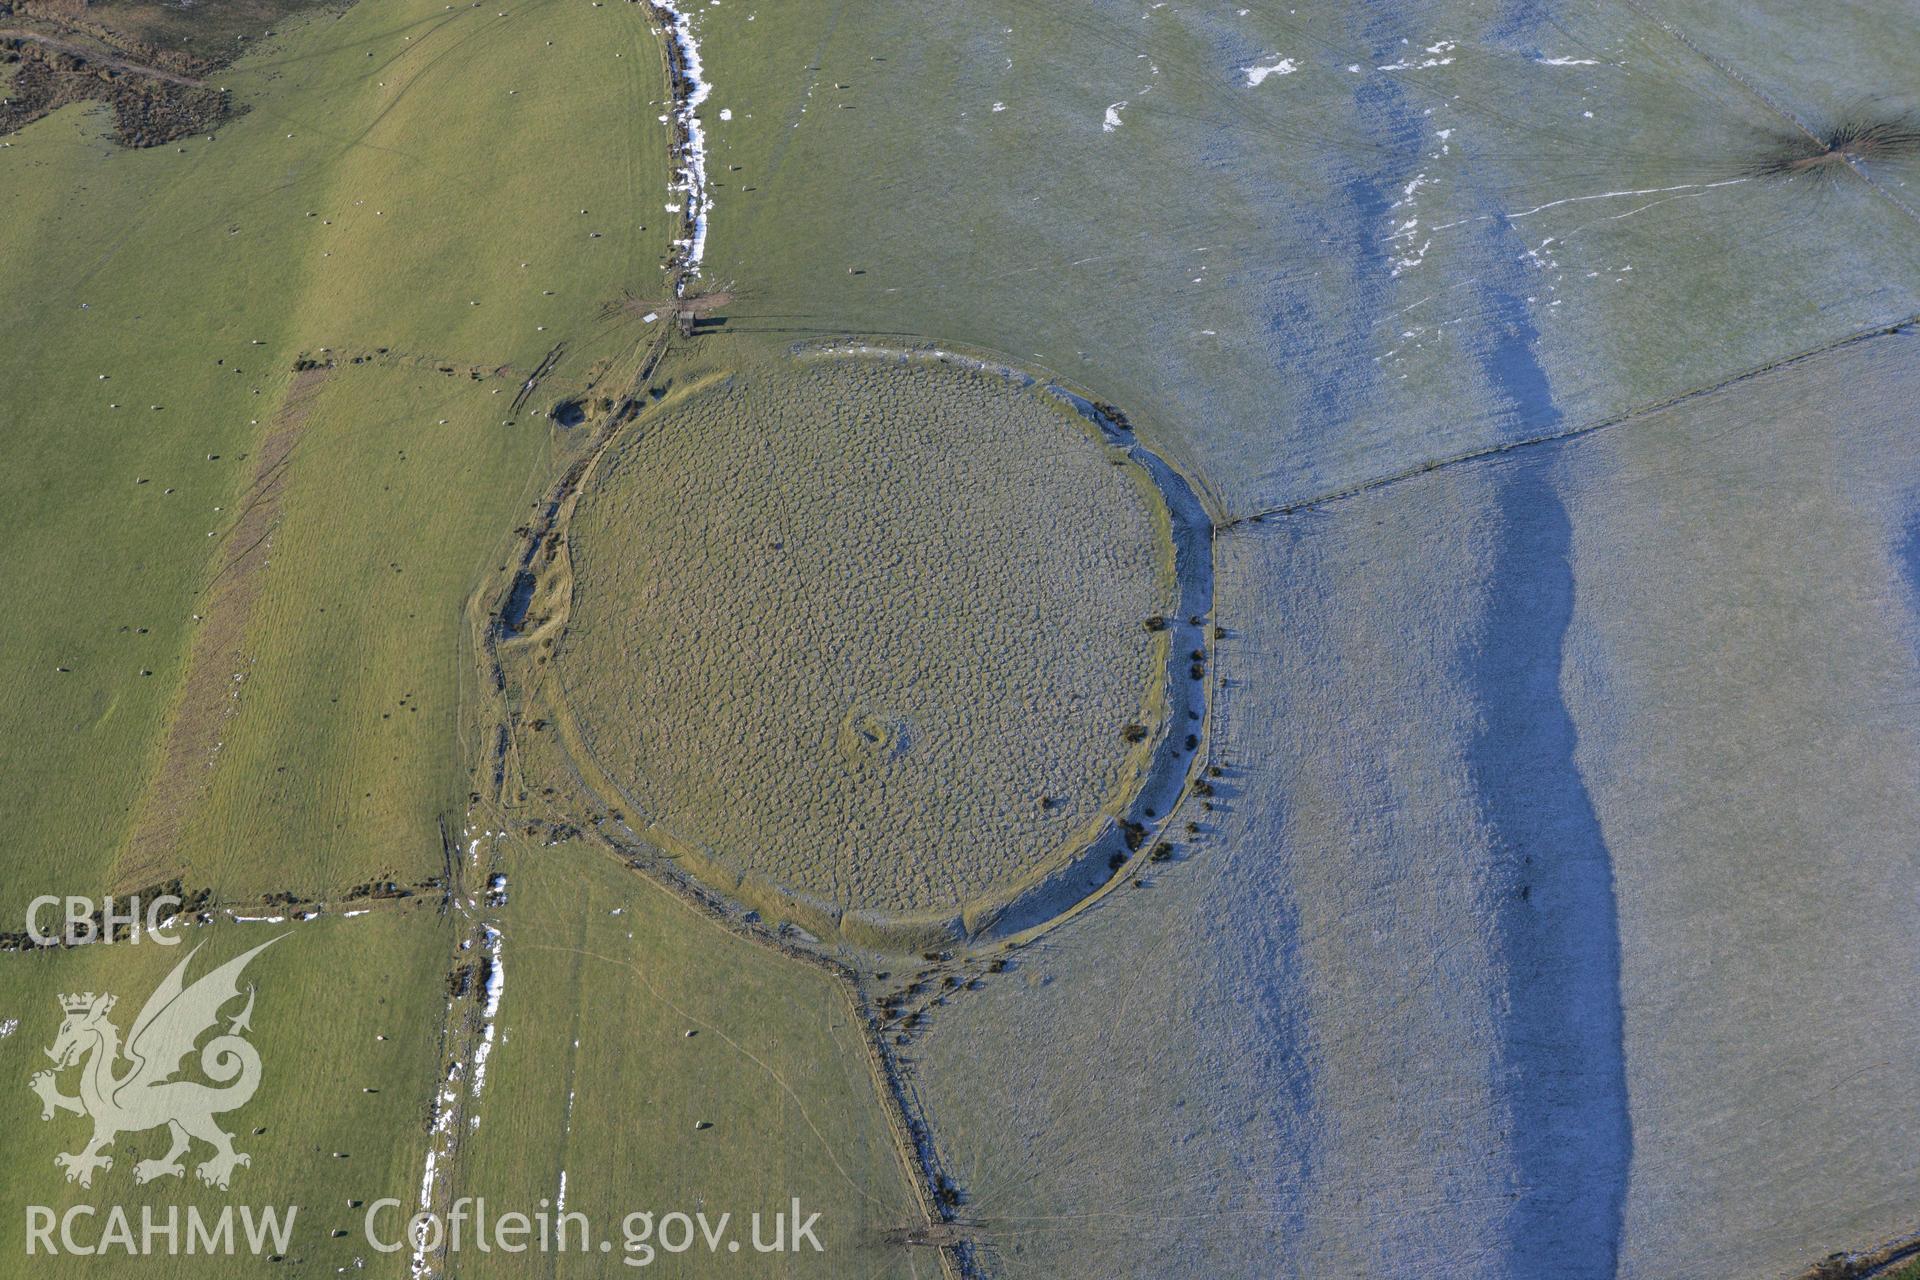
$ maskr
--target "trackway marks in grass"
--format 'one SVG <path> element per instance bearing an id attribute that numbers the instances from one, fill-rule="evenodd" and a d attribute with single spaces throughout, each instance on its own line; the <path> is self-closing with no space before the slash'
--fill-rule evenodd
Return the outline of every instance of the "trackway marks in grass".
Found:
<path id="1" fill-rule="evenodd" d="M 152 883 L 175 871 L 181 837 L 209 782 L 221 744 L 221 734 L 237 706 L 249 662 L 244 645 L 281 511 L 288 462 L 298 443 L 314 400 L 333 370 L 320 366 L 295 373 L 258 453 L 253 478 L 241 502 L 241 512 L 220 542 L 218 567 L 201 592 L 183 685 L 169 720 L 156 766 L 110 880 L 117 886 Z"/>
<path id="2" fill-rule="evenodd" d="M 219 541 L 212 572 L 196 596 L 185 678 L 168 718 L 157 760 L 109 879 L 118 890 L 155 883 L 177 874 L 181 842 L 197 805 L 211 781 L 226 726 L 240 707 L 250 659 L 245 647 L 248 629 L 264 580 L 285 495 L 288 472 L 316 400 L 329 379 L 349 364 L 415 365 L 452 375 L 462 369 L 472 378 L 513 376 L 512 369 L 388 352 L 384 347 L 374 354 L 330 356 L 323 361 L 301 361 L 258 450 L 252 478 L 237 502 L 238 513 Z"/>

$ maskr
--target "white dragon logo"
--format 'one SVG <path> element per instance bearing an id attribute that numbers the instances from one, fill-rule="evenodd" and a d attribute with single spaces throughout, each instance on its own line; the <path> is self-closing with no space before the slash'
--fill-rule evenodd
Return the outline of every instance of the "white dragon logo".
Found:
<path id="1" fill-rule="evenodd" d="M 221 1008 L 239 996 L 238 978 L 249 961 L 279 937 L 242 954 L 187 986 L 184 975 L 199 947 L 190 952 L 155 989 L 135 1019 L 123 1051 L 118 1028 L 107 1017 L 117 1000 L 113 995 L 88 993 L 60 997 L 65 1018 L 47 1055 L 56 1066 L 33 1074 L 29 1085 L 43 1100 L 43 1121 L 61 1110 L 92 1117 L 95 1127 L 91 1140 L 79 1151 L 55 1156 L 68 1181 L 90 1187 L 95 1169 L 112 1169 L 113 1160 L 101 1152 L 119 1136 L 167 1125 L 173 1145 L 163 1158 L 137 1161 L 134 1172 L 138 1184 L 185 1173 L 180 1160 L 196 1137 L 214 1148 L 214 1154 L 195 1170 L 203 1183 L 225 1190 L 236 1167 L 251 1163 L 248 1155 L 234 1151 L 232 1137 L 215 1123 L 214 1115 L 239 1108 L 252 1097 L 262 1077 L 259 1053 L 240 1033 L 250 1029 L 254 990 L 248 986 L 246 1006 L 199 1051 L 199 1069 L 214 1085 L 174 1078 L 202 1035 L 217 1024 Z M 56 1074 L 83 1063 L 77 1098 L 59 1093 Z M 119 1071 L 123 1058 L 131 1065 Z"/>

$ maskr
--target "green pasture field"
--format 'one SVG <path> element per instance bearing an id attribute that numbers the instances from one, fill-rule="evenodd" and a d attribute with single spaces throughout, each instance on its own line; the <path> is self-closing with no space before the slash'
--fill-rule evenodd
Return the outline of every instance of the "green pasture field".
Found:
<path id="1" fill-rule="evenodd" d="M 282 923 L 226 923 L 182 928 L 183 945 L 126 944 L 0 957 L 0 1024 L 13 1028 L 0 1041 L 0 1122 L 8 1136 L 0 1184 L 0 1250 L 10 1274 L 171 1277 L 257 1275 L 269 1265 L 264 1257 L 128 1256 L 119 1250 L 98 1258 L 26 1253 L 27 1206 L 43 1206 L 62 1216 L 75 1205 L 94 1205 L 100 1216 L 74 1221 L 82 1245 L 98 1241 L 110 1206 L 125 1205 L 138 1232 L 142 1205 L 161 1215 L 193 1206 L 210 1220 L 228 1206 L 298 1208 L 285 1257 L 296 1274 L 404 1276 L 406 1260 L 368 1249 L 352 1199 L 415 1198 L 427 1139 L 424 1111 L 432 1094 L 453 932 L 448 921 L 421 907 Z M 125 1036 L 149 991 L 197 945 L 188 982 L 274 936 L 281 938 L 248 964 L 241 981 L 255 990 L 249 1038 L 261 1058 L 261 1084 L 249 1103 L 214 1118 L 252 1162 L 235 1170 L 226 1192 L 200 1184 L 194 1169 L 210 1150 L 197 1142 L 185 1158 L 185 1175 L 137 1185 L 133 1165 L 165 1154 L 168 1133 L 162 1128 L 124 1136 L 105 1152 L 115 1160 L 86 1189 L 66 1181 L 53 1156 L 80 1150 L 92 1131 L 89 1120 L 62 1111 L 43 1123 L 40 1100 L 26 1087 L 61 1025 L 61 994 L 110 991 L 119 998 L 110 1018 Z M 60 1076 L 62 1093 L 76 1094 L 77 1070 Z M 222 1012 L 221 1030 L 242 1007 L 237 998 Z"/>
<path id="2" fill-rule="evenodd" d="M 466 786 L 460 707 L 473 676 L 465 668 L 463 600 L 503 532 L 523 516 L 548 447 L 543 423 L 500 428 L 494 387 L 433 369 L 347 366 L 324 384 L 290 464 L 293 477 L 261 596 L 254 605 L 243 697 L 252 704 L 230 721 L 204 802 L 187 832 L 185 879 L 241 900 L 287 891 L 309 898 L 374 879 L 412 882 L 441 870 L 439 819 L 457 829 Z"/>
<path id="3" fill-rule="evenodd" d="M 731 1214 L 740 1251 L 713 1258 L 703 1244 L 679 1256 L 662 1251 L 640 1274 L 870 1277 L 938 1274 L 934 1256 L 888 1239 L 918 1218 L 846 992 L 828 972 L 732 934 L 689 905 L 585 842 L 539 847 L 507 841 L 508 904 L 500 910 L 502 989 L 498 1030 L 476 1116 L 451 1177 L 453 1196 L 485 1197 L 495 1213 L 536 1210 L 558 1200 L 564 1174 L 566 1210 L 582 1212 L 623 1257 L 623 1220 L 633 1212 Z M 617 1269 L 602 1256 L 561 1255 L 540 1260 L 463 1252 L 459 1273 L 472 1276 L 599 1276 Z M 806 1216 L 817 1211 L 821 1249 L 761 1255 L 751 1249 L 751 1214 L 763 1213 L 762 1243 L 771 1243 L 772 1215 L 798 1197 Z"/>
<path id="4" fill-rule="evenodd" d="M 0 152 L 0 374 L 10 461 L 0 482 L 7 548 L 0 586 L 13 601 L 57 598 L 57 607 L 12 609 L 0 625 L 0 731 L 8 785 L 0 812 L 15 873 L 0 891 L 0 919 L 41 891 L 99 893 L 133 870 L 122 856 L 162 762 L 170 718 L 182 700 L 198 607 L 220 571 L 297 358 L 337 360 L 283 478 L 283 506 L 247 643 L 258 681 L 243 687 L 181 861 L 218 893 L 339 890 L 376 871 L 427 874 L 440 865 L 436 817 L 464 804 L 460 736 L 449 731 L 463 673 L 451 637 L 480 567 L 533 497 L 550 447 L 544 400 L 501 426 L 517 386 L 555 345 L 604 336 L 603 303 L 659 288 L 665 239 L 666 134 L 648 103 L 663 92 L 658 45 L 638 8 L 531 0 L 508 11 L 407 2 L 309 16 L 219 77 L 249 110 L 211 136 L 138 153 L 106 141 L 100 112 L 70 107 L 12 137 Z M 380 719 L 410 693 L 405 726 Z M 385 367 L 348 363 L 386 349 Z"/>

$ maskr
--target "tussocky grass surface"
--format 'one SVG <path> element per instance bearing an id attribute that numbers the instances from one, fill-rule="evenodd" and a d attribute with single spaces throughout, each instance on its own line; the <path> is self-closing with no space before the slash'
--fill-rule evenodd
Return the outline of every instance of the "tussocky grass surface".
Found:
<path id="1" fill-rule="evenodd" d="M 998 374 L 895 359 L 818 356 L 744 366 L 718 387 L 637 425 L 596 471 L 570 531 L 574 573 L 567 636 L 555 650 L 559 678 L 591 752 L 636 813 L 717 862 L 838 910 L 897 915 L 951 911 L 1060 861 L 1127 805 L 1164 718 L 1165 615 L 1174 610 L 1165 509 L 1147 476 L 1060 406 Z"/>

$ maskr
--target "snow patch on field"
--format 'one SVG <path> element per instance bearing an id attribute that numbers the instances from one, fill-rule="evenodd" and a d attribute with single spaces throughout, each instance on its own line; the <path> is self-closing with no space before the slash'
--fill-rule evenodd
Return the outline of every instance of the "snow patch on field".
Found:
<path id="1" fill-rule="evenodd" d="M 1397 242 L 1396 255 L 1391 266 L 1391 276 L 1397 277 L 1407 270 L 1420 265 L 1431 245 L 1431 237 L 1422 233 L 1416 211 L 1417 197 L 1421 187 L 1432 182 L 1424 172 L 1417 175 L 1403 186 L 1401 197 L 1390 206 L 1390 212 L 1405 210 L 1405 215 L 1394 213 L 1395 221 L 1393 231 L 1387 238 L 1390 242 Z"/>
<path id="2" fill-rule="evenodd" d="M 487 1063 L 496 1038 L 498 1012 L 504 989 L 504 969 L 501 954 L 502 933 L 490 925 L 483 925 L 487 970 L 484 989 L 485 995 L 482 1012 L 484 1023 L 481 1040 L 474 1053 L 471 1092 L 477 1098 L 484 1087 Z M 477 1127 L 478 1115 L 472 1119 Z"/>
<path id="3" fill-rule="evenodd" d="M 1429 56 L 1423 60 L 1406 59 L 1399 62 L 1378 66 L 1377 71 L 1395 71 L 1432 68 L 1449 65 L 1454 61 L 1452 54 L 1457 47 L 1457 41 L 1441 40 L 1423 50 Z"/>
<path id="4" fill-rule="evenodd" d="M 711 204 L 710 189 L 707 173 L 707 140 L 698 110 L 711 96 L 712 86 L 706 77 L 690 13 L 675 6 L 671 0 L 657 0 L 658 7 L 671 17 L 671 36 L 680 53 L 683 69 L 691 87 L 684 99 L 675 101 L 672 113 L 681 125 L 685 141 L 685 153 L 672 189 L 686 192 L 689 236 L 675 242 L 683 251 L 688 276 L 698 276 L 705 249 Z"/>
<path id="5" fill-rule="evenodd" d="M 1246 77 L 1248 86 L 1258 86 L 1271 76 L 1283 76 L 1290 75 L 1298 69 L 1295 60 L 1288 58 L 1280 58 L 1270 65 L 1256 65 L 1240 68 Z"/>
<path id="6" fill-rule="evenodd" d="M 1103 131 L 1111 133 L 1119 129 L 1124 123 L 1119 113 L 1129 105 L 1127 101 L 1123 100 L 1110 105 L 1106 109 L 1103 121 Z"/>

